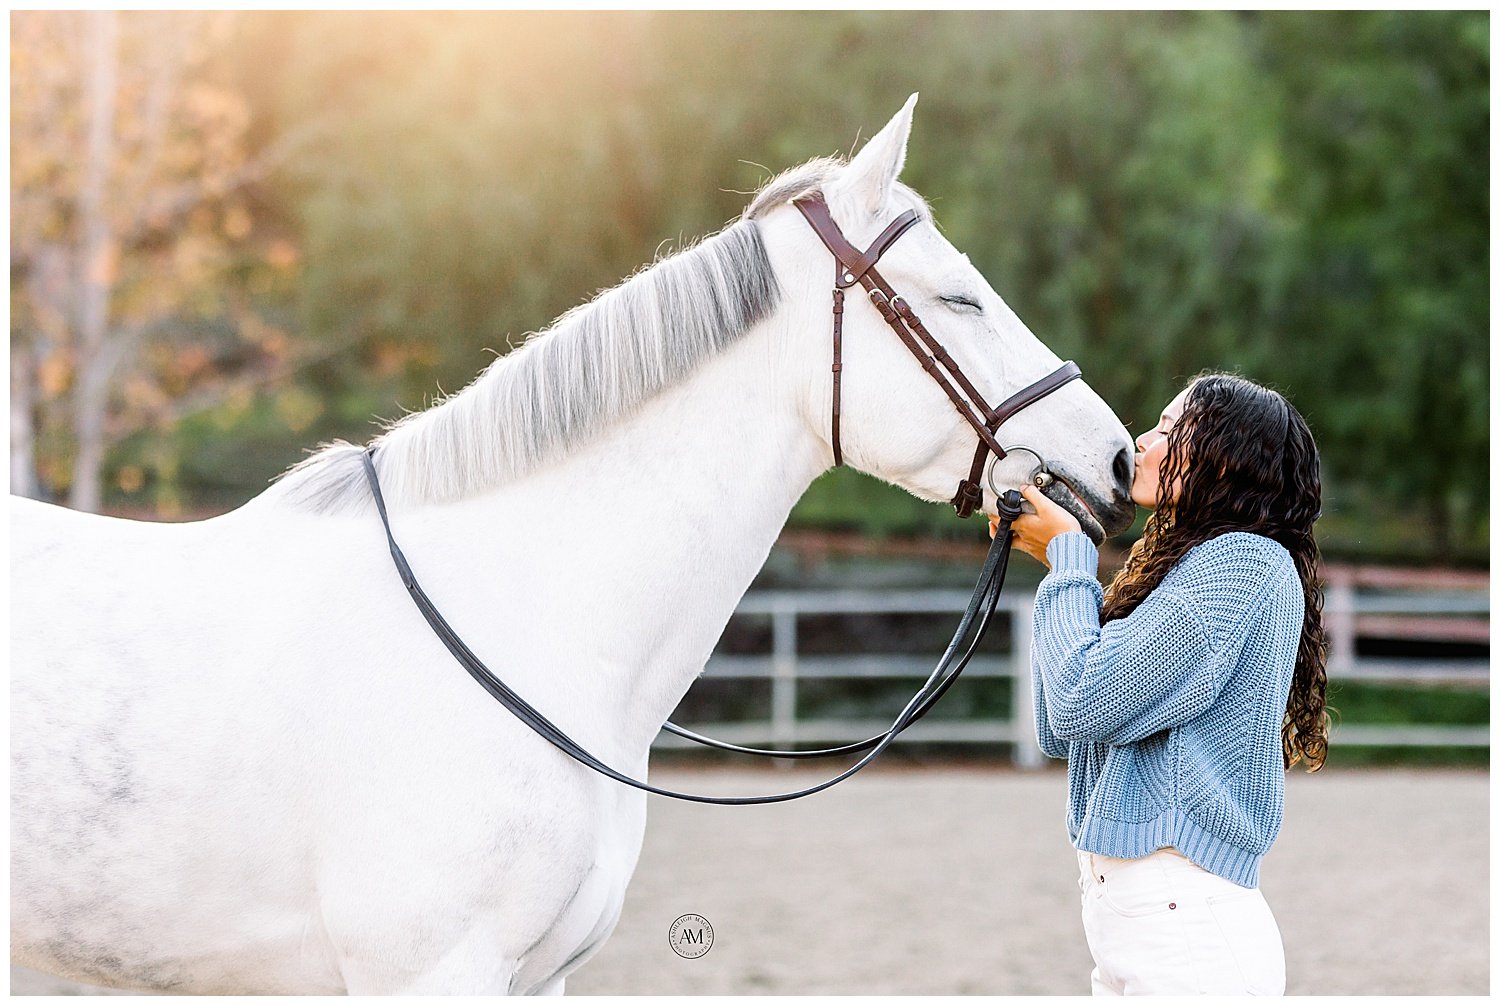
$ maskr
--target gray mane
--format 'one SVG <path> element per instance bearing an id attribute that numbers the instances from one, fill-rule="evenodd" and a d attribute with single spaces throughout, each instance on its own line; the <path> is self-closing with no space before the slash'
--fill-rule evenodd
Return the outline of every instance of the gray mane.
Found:
<path id="1" fill-rule="evenodd" d="M 724 230 L 646 268 L 567 313 L 507 355 L 494 361 L 467 387 L 431 407 L 390 424 L 374 441 L 383 492 L 391 500 L 434 502 L 452 500 L 514 480 L 596 435 L 664 388 L 681 381 L 701 363 L 734 342 L 775 308 L 780 292 L 756 222 L 764 213 L 824 184 L 843 164 L 820 158 L 781 174 L 762 188 L 739 219 Z M 284 473 L 276 488 L 285 500 L 319 512 L 357 511 L 371 505 L 358 446 L 335 441 Z"/>

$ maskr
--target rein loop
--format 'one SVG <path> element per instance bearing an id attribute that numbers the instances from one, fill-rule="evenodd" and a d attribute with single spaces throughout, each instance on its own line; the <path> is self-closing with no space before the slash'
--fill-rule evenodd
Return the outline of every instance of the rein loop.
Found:
<path id="1" fill-rule="evenodd" d="M 991 546 L 974 591 L 954 637 L 924 685 L 903 708 L 886 732 L 855 744 L 817 751 L 770 751 L 730 745 L 685 730 L 667 721 L 665 728 L 681 736 L 727 750 L 787 758 L 823 757 L 869 749 L 859 761 L 828 780 L 800 790 L 760 796 L 724 797 L 685 793 L 661 788 L 623 774 L 591 754 L 502 681 L 470 650 L 423 590 L 393 534 L 373 460 L 373 446 L 361 453 L 364 471 L 380 517 L 392 559 L 411 598 L 436 636 L 477 683 L 520 721 L 578 763 L 617 782 L 650 793 L 684 801 L 722 805 L 747 805 L 783 802 L 820 792 L 851 776 L 871 763 L 902 731 L 926 714 L 966 667 L 987 630 L 999 598 L 1008 561 L 1012 534 L 1010 524 L 1021 514 L 1020 495 L 1011 490 L 1002 501 L 1000 527 Z M 972 627 L 974 637 L 960 655 L 959 649 Z"/>
<path id="2" fill-rule="evenodd" d="M 721 797 L 684 793 L 657 787 L 619 772 L 587 751 L 501 680 L 467 646 L 424 591 L 394 537 L 373 458 L 373 445 L 360 455 L 394 564 L 411 598 L 435 635 L 476 682 L 520 721 L 578 763 L 617 782 L 650 793 L 685 801 L 724 805 L 744 805 L 783 802 L 820 792 L 851 776 L 872 762 L 895 738 L 934 706 L 967 666 L 990 625 L 1002 589 L 1013 536 L 1012 523 L 1022 514 L 1021 495 L 1012 489 L 997 495 L 998 527 L 976 585 L 952 639 L 927 680 L 884 732 L 851 744 L 813 750 L 760 749 L 726 743 L 692 732 L 667 720 L 662 730 L 725 751 L 790 759 L 814 758 L 866 752 L 857 762 L 826 781 L 797 791 L 759 796 Z M 977 433 L 979 441 L 970 476 L 961 482 L 952 502 L 960 517 L 967 517 L 982 505 L 981 478 L 986 457 L 1004 458 L 1007 452 L 995 435 L 1007 418 L 1080 376 L 1079 368 L 1071 361 L 992 408 L 902 297 L 891 288 L 875 267 L 886 250 L 920 219 L 914 209 L 902 213 L 862 252 L 849 243 L 832 218 L 821 192 L 793 201 L 834 257 L 832 440 L 835 465 L 843 464 L 840 439 L 842 327 L 846 288 L 861 284 L 877 311 Z M 1038 477 L 1051 477 L 1042 461 Z"/>

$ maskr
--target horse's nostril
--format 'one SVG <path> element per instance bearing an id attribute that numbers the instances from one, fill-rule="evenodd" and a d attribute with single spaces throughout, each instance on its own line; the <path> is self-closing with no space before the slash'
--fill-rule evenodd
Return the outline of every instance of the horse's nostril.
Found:
<path id="1" fill-rule="evenodd" d="M 1121 448 L 1113 460 L 1113 472 L 1118 485 L 1128 489 L 1131 482 L 1132 472 L 1132 456 L 1128 448 Z"/>

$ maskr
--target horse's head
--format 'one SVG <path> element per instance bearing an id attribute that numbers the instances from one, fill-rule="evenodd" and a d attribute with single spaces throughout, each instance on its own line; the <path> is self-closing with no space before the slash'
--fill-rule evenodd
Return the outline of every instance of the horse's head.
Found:
<path id="1" fill-rule="evenodd" d="M 831 441 L 830 318 L 835 259 L 807 221 L 788 201 L 799 181 L 815 180 L 840 231 L 862 251 L 903 212 L 914 209 L 920 216 L 880 257 L 878 271 L 915 312 L 991 407 L 1059 367 L 1061 360 L 1031 333 L 973 266 L 937 229 L 922 197 L 897 180 L 904 161 L 916 95 L 847 165 L 822 164 L 802 174 L 792 172 L 763 191 L 747 213 L 777 238 L 767 243 L 794 315 L 796 366 L 810 374 L 805 407 L 809 422 Z M 931 501 L 950 500 L 960 480 L 968 475 L 978 441 L 975 431 L 892 331 L 860 284 L 848 288 L 843 316 L 840 439 L 845 462 Z M 1027 483 L 1043 457 L 1055 480 L 1045 492 L 1074 514 L 1095 541 L 1128 527 L 1136 513 L 1129 492 L 1134 454 L 1130 438 L 1116 415 L 1085 382 L 1076 379 L 1010 417 L 995 434 L 1001 446 L 1024 445 L 997 462 L 985 482 L 982 509 L 995 513 L 995 492 Z"/>

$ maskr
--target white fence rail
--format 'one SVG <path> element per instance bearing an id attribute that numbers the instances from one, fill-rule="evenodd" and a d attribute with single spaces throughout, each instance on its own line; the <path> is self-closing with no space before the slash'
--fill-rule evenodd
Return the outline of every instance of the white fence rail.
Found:
<path id="1" fill-rule="evenodd" d="M 955 620 L 965 609 L 970 595 L 962 591 L 928 590 L 920 591 L 769 591 L 746 594 L 735 614 L 770 618 L 771 653 L 751 656 L 713 654 L 704 671 L 709 679 L 769 680 L 771 708 L 767 719 L 734 723 L 685 724 L 729 742 L 754 745 L 837 744 L 855 741 L 883 732 L 890 724 L 877 719 L 803 718 L 798 713 L 799 682 L 824 679 L 879 679 L 909 682 L 913 693 L 935 664 L 938 654 L 803 655 L 799 649 L 799 619 L 805 615 L 953 614 Z M 1362 593 L 1346 581 L 1333 583 L 1325 600 L 1325 620 L 1330 632 L 1330 681 L 1367 681 L 1385 684 L 1489 687 L 1489 659 L 1467 660 L 1359 657 L 1355 645 L 1365 626 L 1374 634 L 1416 635 L 1426 639 L 1488 643 L 1488 591 L 1402 592 Z M 922 719 L 902 733 L 903 740 L 928 743 L 990 743 L 1011 745 L 1015 763 L 1023 767 L 1038 767 L 1045 760 L 1035 742 L 1030 657 L 1032 593 L 1005 591 L 996 614 L 1010 623 L 1013 646 L 1007 655 L 977 653 L 964 673 L 964 679 L 1012 678 L 1010 715 L 998 719 Z M 1335 725 L 1331 739 L 1333 745 L 1379 746 L 1488 747 L 1489 726 L 1421 725 Z M 696 747 L 690 742 L 664 732 L 655 743 L 658 748 Z"/>

